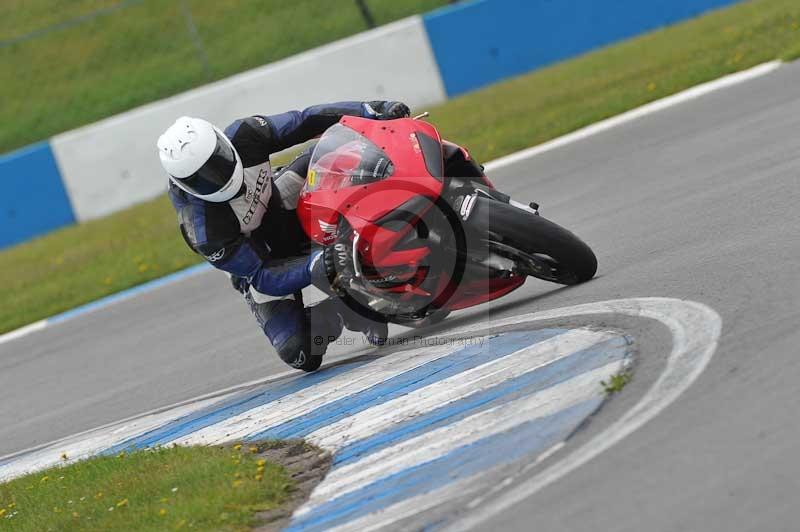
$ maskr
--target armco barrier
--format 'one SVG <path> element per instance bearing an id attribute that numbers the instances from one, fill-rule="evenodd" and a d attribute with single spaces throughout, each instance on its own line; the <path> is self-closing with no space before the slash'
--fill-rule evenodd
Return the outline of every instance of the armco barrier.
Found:
<path id="1" fill-rule="evenodd" d="M 449 97 L 484 86 L 505 78 L 521 74 L 642 33 L 695 16 L 707 10 L 732 4 L 741 0 L 478 0 L 436 10 L 424 17 L 427 32 Z"/>
<path id="2" fill-rule="evenodd" d="M 420 17 L 411 17 L 176 96 L 160 101 L 53 138 L 52 143 L 78 221 L 99 217 L 155 196 L 166 190 L 166 178 L 158 160 L 155 143 L 160 133 L 180 115 L 200 116 L 223 126 L 238 117 L 256 114 L 271 114 L 337 100 L 402 99 L 416 106 L 436 104 L 445 100 L 444 90 Z"/>
<path id="3" fill-rule="evenodd" d="M 42 142 L 5 155 L 0 156 L 0 175 L 2 179 L 3 193 L 0 197 L 0 248 L 12 245 L 57 228 L 74 222 L 75 218 L 64 188 L 57 166 L 48 142 Z"/>

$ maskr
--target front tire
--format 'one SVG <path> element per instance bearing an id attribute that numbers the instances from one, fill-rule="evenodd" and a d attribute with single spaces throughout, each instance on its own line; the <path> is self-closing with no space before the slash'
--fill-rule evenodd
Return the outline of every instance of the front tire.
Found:
<path id="1" fill-rule="evenodd" d="M 518 264 L 521 273 L 561 284 L 572 285 L 588 281 L 595 275 L 597 268 L 597 259 L 590 247 L 570 231 L 540 216 L 492 199 L 478 196 L 467 223 L 478 231 L 482 239 L 486 240 L 493 251 L 512 259 Z"/>

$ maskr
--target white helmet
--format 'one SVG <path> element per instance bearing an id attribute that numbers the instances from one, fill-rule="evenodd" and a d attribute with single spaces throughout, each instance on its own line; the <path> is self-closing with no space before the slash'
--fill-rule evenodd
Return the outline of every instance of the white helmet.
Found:
<path id="1" fill-rule="evenodd" d="M 181 117 L 161 135 L 157 143 L 161 163 L 175 185 L 191 195 L 210 202 L 222 202 L 230 200 L 238 193 L 243 183 L 243 166 L 240 158 L 229 139 L 218 129 L 204 119 Z"/>

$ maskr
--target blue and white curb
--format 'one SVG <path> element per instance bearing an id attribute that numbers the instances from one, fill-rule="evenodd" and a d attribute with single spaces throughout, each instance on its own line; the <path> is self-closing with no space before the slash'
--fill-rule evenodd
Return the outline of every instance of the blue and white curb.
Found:
<path id="1" fill-rule="evenodd" d="M 660 320 L 673 333 L 673 347 L 663 375 L 633 408 L 591 441 L 533 477 L 538 483 L 515 497 L 541 487 L 573 469 L 634 430 L 668 405 L 699 375 L 716 347 L 721 323 L 715 311 L 697 303 L 661 298 L 642 298 L 590 304 L 504 319 L 449 334 L 447 342 L 409 349 L 371 360 L 340 364 L 309 375 L 280 378 L 248 390 L 235 391 L 78 435 L 30 452 L 0 459 L 0 481 L 60 463 L 63 452 L 72 460 L 97 454 L 164 444 L 214 444 L 270 438 L 303 438 L 333 453 L 334 468 L 292 518 L 291 530 L 365 530 L 392 526 L 446 502 L 471 496 L 474 509 L 494 508 L 508 497 L 488 500 L 498 485 L 487 485 L 487 473 L 515 463 L 521 471 L 557 453 L 567 439 L 606 399 L 600 382 L 623 370 L 630 362 L 631 340 L 617 332 L 590 328 L 542 328 L 541 320 L 605 314 L 624 314 Z"/>

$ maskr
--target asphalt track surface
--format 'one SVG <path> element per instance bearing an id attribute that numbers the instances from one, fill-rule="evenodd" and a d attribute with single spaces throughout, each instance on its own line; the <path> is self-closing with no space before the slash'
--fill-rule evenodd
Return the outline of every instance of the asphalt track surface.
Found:
<path id="1" fill-rule="evenodd" d="M 796 457 L 800 433 L 796 411 L 800 364 L 797 355 L 800 342 L 800 281 L 797 267 L 800 245 L 800 97 L 800 65 L 787 65 L 767 76 L 682 104 L 492 173 L 496 186 L 518 199 L 539 201 L 545 215 L 576 232 L 595 249 L 601 267 L 591 283 L 566 289 L 535 280 L 491 307 L 458 312 L 450 320 L 460 326 L 528 312 L 617 298 L 652 296 L 693 299 L 714 308 L 724 319 L 718 353 L 694 385 L 658 417 L 586 465 L 478 527 L 487 530 L 796 530 L 800 461 Z M 0 348 L 0 456 L 197 395 L 286 370 L 262 338 L 246 308 L 220 273 L 209 272 L 4 344 Z M 330 360 L 353 356 L 352 347 L 336 346 Z"/>

